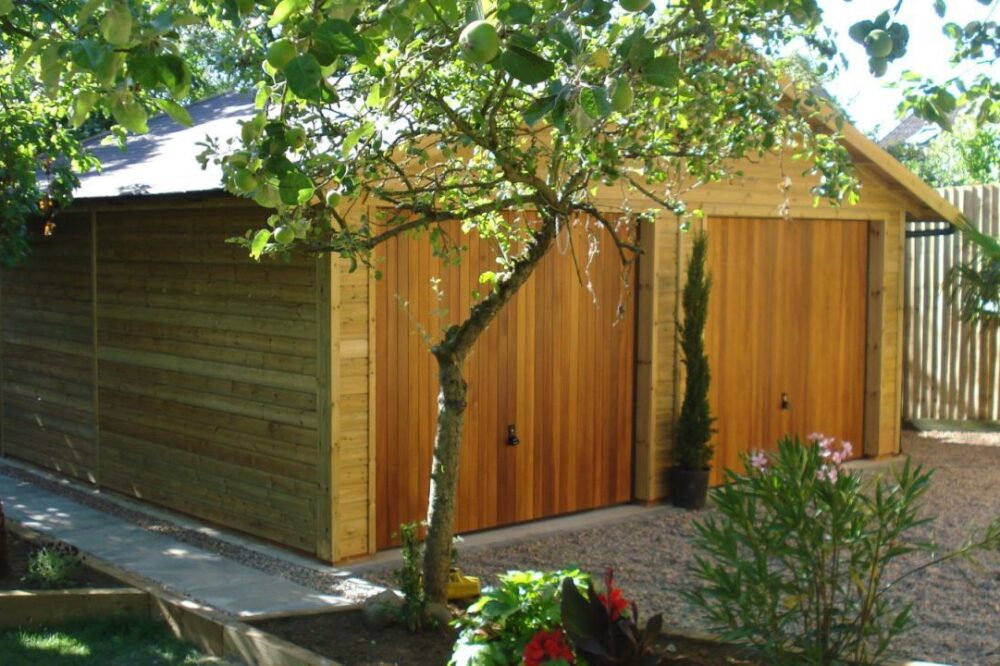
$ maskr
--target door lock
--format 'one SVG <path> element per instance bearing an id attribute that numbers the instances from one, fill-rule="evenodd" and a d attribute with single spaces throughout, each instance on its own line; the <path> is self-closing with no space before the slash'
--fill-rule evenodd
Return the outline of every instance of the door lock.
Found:
<path id="1" fill-rule="evenodd" d="M 508 426 L 507 446 L 516 446 L 521 443 L 517 436 L 516 431 L 516 426 L 512 424 Z"/>
<path id="2" fill-rule="evenodd" d="M 791 408 L 787 392 L 783 392 L 781 395 L 780 408 L 783 410 L 788 410 Z"/>

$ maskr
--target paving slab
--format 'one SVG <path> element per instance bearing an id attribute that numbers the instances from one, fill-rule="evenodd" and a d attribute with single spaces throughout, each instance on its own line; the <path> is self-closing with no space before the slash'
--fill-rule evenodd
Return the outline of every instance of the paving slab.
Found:
<path id="1" fill-rule="evenodd" d="M 352 601 L 330 594 L 325 594 L 275 575 L 241 564 L 216 553 L 176 540 L 46 490 L 31 483 L 0 473 L 0 495 L 7 518 L 33 530 L 63 541 L 114 565 L 162 585 L 173 592 L 191 597 L 225 612 L 245 618 L 276 613 L 315 610 L 349 605 Z"/>

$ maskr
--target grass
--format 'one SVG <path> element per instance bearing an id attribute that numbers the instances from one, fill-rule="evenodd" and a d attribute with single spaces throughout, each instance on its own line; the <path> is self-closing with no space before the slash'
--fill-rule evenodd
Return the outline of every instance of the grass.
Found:
<path id="1" fill-rule="evenodd" d="M 195 648 L 174 638 L 163 625 L 152 621 L 129 618 L 109 618 L 85 623 L 78 623 L 53 628 L 0 631 L 0 662 L 5 666 L 193 666 L 221 663 L 216 659 L 203 655 Z"/>

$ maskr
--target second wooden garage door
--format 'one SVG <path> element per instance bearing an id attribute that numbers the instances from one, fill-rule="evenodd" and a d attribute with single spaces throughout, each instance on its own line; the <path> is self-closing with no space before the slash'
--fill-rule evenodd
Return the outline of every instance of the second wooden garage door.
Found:
<path id="1" fill-rule="evenodd" d="M 465 369 L 470 391 L 461 459 L 457 530 L 463 532 L 630 501 L 631 493 L 634 310 L 630 306 L 624 319 L 615 316 L 622 295 L 623 277 L 617 253 L 611 249 L 609 239 L 596 236 L 602 247 L 588 270 L 594 296 L 580 284 L 571 254 L 552 251 L 474 347 Z M 376 363 L 377 407 L 377 547 L 391 546 L 399 524 L 426 516 L 437 391 L 436 367 L 424 337 L 439 338 L 443 321 L 453 322 L 469 310 L 480 271 L 495 266 L 491 246 L 469 236 L 470 249 L 459 266 L 445 266 L 433 256 L 427 240 L 406 238 L 383 245 L 379 255 L 385 277 L 377 283 Z M 514 425 L 520 445 L 508 446 L 508 427 Z"/>
<path id="2" fill-rule="evenodd" d="M 709 267 L 713 282 L 705 340 L 712 370 L 711 406 L 717 417 L 713 482 L 719 483 L 723 467 L 739 469 L 739 454 L 754 449 L 774 449 L 780 436 L 820 432 L 853 442 L 855 454 L 862 452 L 864 401 L 868 223 L 864 221 L 715 218 L 709 220 Z"/>

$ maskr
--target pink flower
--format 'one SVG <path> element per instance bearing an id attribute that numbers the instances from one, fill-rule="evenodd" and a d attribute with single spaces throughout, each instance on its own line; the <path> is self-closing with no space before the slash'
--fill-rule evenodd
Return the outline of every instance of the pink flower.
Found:
<path id="1" fill-rule="evenodd" d="M 853 447 L 850 441 L 842 441 L 841 446 L 841 450 L 845 459 L 850 457 L 853 451 Z"/>
<path id="2" fill-rule="evenodd" d="M 837 480 L 839 475 L 838 468 L 834 466 L 825 465 L 817 471 L 817 480 L 822 481 L 827 480 L 831 483 L 835 483 Z"/>
<path id="3" fill-rule="evenodd" d="M 766 472 L 769 462 L 766 454 L 762 451 L 757 451 L 752 454 L 750 459 L 751 467 L 759 472 Z"/>

